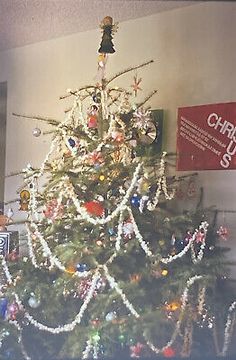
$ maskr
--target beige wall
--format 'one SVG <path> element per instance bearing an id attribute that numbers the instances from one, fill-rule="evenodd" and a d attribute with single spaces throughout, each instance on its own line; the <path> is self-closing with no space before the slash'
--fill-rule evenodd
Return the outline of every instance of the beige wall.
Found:
<path id="1" fill-rule="evenodd" d="M 7 100 L 7 83 L 5 82 L 0 82 L 0 211 L 4 210 L 3 209 L 4 195 L 5 177 L 4 179 L 5 167 L 5 163 L 6 135 L 6 122 Z"/>
<path id="2" fill-rule="evenodd" d="M 232 2 L 205 2 L 195 5 L 126 22 L 120 24 L 118 32 L 114 37 L 114 42 L 117 52 L 109 58 L 107 66 L 108 75 L 150 59 L 155 59 L 155 64 L 138 73 L 142 78 L 143 96 L 153 89 L 158 89 L 158 95 L 151 100 L 152 108 L 164 108 L 166 116 L 166 125 L 168 134 L 167 143 L 167 150 L 175 151 L 176 137 L 176 110 L 179 106 L 236 101 L 236 85 L 235 67 L 236 61 L 235 38 L 236 30 L 236 4 Z M 68 88 L 75 88 L 92 81 L 96 73 L 97 50 L 101 37 L 100 30 L 94 30 L 11 50 L 0 54 L 0 81 L 8 81 L 7 153 L 6 162 L 7 173 L 23 167 L 29 162 L 36 167 L 40 164 L 50 145 L 50 137 L 33 138 L 32 129 L 36 126 L 46 129 L 44 125 L 13 117 L 11 112 L 46 115 L 60 119 L 63 119 L 63 109 L 68 105 L 57 99 Z M 214 204 L 220 208 L 236 210 L 235 171 L 201 172 L 201 180 L 205 189 L 205 204 Z M 6 180 L 5 196 L 6 200 L 16 197 L 16 191 L 21 183 L 21 178 L 11 178 Z M 236 228 L 235 215 L 226 214 L 226 219 L 232 229 L 229 244 L 236 243 L 234 236 Z M 132 82 L 133 73 L 120 81 L 128 88 Z"/>

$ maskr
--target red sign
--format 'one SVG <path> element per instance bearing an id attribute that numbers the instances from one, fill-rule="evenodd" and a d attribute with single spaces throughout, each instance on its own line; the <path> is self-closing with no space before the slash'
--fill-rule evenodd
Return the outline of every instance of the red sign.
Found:
<path id="1" fill-rule="evenodd" d="M 236 169 L 236 102 L 232 103 L 228 103 L 206 105 L 178 108 L 178 115 L 177 148 L 177 170 L 183 171 L 186 170 L 227 170 Z"/>

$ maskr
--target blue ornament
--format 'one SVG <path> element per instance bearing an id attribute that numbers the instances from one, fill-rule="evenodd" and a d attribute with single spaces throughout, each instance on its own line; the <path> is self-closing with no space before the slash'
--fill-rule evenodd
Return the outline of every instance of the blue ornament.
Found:
<path id="1" fill-rule="evenodd" d="M 0 314 L 1 318 L 5 319 L 7 310 L 8 300 L 7 298 L 1 298 L 0 301 Z"/>
<path id="2" fill-rule="evenodd" d="M 175 244 L 174 243 L 175 248 L 177 251 L 178 252 L 182 251 L 184 249 L 185 245 L 184 246 L 184 241 L 180 239 L 176 239 Z"/>
<path id="3" fill-rule="evenodd" d="M 109 228 L 108 231 L 109 235 L 111 236 L 115 235 L 115 230 L 113 228 Z"/>
<path id="4" fill-rule="evenodd" d="M 141 198 L 138 194 L 134 194 L 131 199 L 131 203 L 134 207 L 138 207 L 140 206 L 140 202 Z"/>
<path id="5" fill-rule="evenodd" d="M 88 271 L 88 265 L 84 263 L 80 263 L 76 265 L 76 268 L 78 272 L 83 272 Z"/>
<path id="6" fill-rule="evenodd" d="M 73 138 L 69 138 L 68 141 L 69 144 L 72 148 L 75 147 L 76 143 L 74 139 Z"/>
<path id="7" fill-rule="evenodd" d="M 101 103 L 101 93 L 99 92 L 92 94 L 92 98 L 95 103 Z"/>
<path id="8" fill-rule="evenodd" d="M 95 170 L 100 170 L 101 166 L 101 164 L 97 163 L 95 163 L 94 166 Z"/>

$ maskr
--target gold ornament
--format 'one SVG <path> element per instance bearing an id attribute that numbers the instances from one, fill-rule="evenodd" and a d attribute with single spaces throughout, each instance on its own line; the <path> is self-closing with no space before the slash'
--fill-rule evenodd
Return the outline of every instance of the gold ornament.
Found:
<path id="1" fill-rule="evenodd" d="M 72 265 L 70 265 L 66 268 L 66 272 L 69 274 L 73 274 L 77 271 L 75 271 L 75 267 Z"/>
<path id="2" fill-rule="evenodd" d="M 173 301 L 173 302 L 165 304 L 165 310 L 172 312 L 173 312 L 177 311 L 180 307 L 181 306 L 180 302 L 176 301 Z"/>
<path id="3" fill-rule="evenodd" d="M 106 175 L 102 174 L 99 176 L 99 179 L 102 183 L 105 179 L 105 176 Z"/>
<path id="4" fill-rule="evenodd" d="M 167 269 L 163 269 L 161 272 L 162 276 L 167 276 L 168 274 L 168 270 Z"/>
<path id="5" fill-rule="evenodd" d="M 30 192 L 27 190 L 22 190 L 20 193 L 20 209 L 18 210 L 27 211 L 28 211 L 28 209 L 30 198 Z"/>

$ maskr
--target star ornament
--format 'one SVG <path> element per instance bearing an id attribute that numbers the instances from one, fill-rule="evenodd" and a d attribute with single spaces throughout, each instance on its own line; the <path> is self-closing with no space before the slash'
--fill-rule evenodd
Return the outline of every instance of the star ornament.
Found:
<path id="1" fill-rule="evenodd" d="M 140 90 L 142 90 L 139 85 L 141 83 L 142 79 L 143 78 L 138 78 L 136 74 L 134 77 L 134 82 L 131 86 L 133 89 L 133 91 L 136 98 L 138 90 L 142 91 Z"/>
<path id="2" fill-rule="evenodd" d="M 198 231 L 195 238 L 196 243 L 203 243 L 205 240 L 205 233 L 201 231 Z"/>
<path id="3" fill-rule="evenodd" d="M 229 233 L 228 229 L 226 229 L 228 228 L 224 226 L 220 226 L 217 232 L 217 233 L 220 237 L 222 240 L 227 241 Z"/>
<path id="4" fill-rule="evenodd" d="M 139 358 L 141 353 L 144 346 L 144 345 L 138 342 L 136 345 L 130 346 L 130 350 L 131 352 L 130 356 L 134 358 Z"/>

